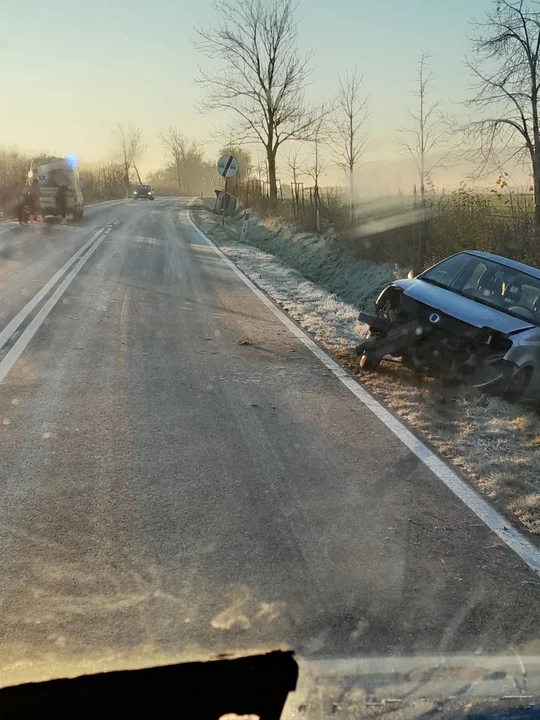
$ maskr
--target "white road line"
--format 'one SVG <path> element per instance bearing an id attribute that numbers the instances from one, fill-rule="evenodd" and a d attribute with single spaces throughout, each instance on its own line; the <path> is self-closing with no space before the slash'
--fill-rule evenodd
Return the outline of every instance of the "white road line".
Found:
<path id="1" fill-rule="evenodd" d="M 54 286 L 76 261 L 97 238 L 103 233 L 105 228 L 100 228 L 87 242 L 72 255 L 69 259 L 33 297 L 9 323 L 0 333 L 0 349 L 7 343 L 9 339 L 34 309 Z"/>
<path id="2" fill-rule="evenodd" d="M 3 381 L 20 357 L 35 334 L 73 280 L 87 261 L 103 241 L 112 228 L 106 228 L 105 230 L 101 230 L 96 235 L 98 238 L 67 276 L 25 329 L 21 335 L 0 363 L 0 383 Z"/>
<path id="3" fill-rule="evenodd" d="M 266 306 L 365 406 L 423 463 L 466 505 L 478 516 L 480 520 L 525 562 L 531 570 L 540 575 L 540 550 L 517 530 L 470 486 L 455 473 L 451 468 L 344 371 L 342 367 L 315 343 L 304 331 L 299 328 L 247 277 L 194 223 L 187 208 L 187 218 L 196 232 L 220 257 Z"/>
<path id="4" fill-rule="evenodd" d="M 319 686 L 321 681 L 342 680 L 346 678 L 362 678 L 364 688 L 369 684 L 374 702 L 388 696 L 387 687 L 391 685 L 391 697 L 406 701 L 422 699 L 435 699 L 458 695 L 460 700 L 514 696 L 522 699 L 538 697 L 540 662 L 537 655 L 522 656 L 516 655 L 432 655 L 360 657 L 313 660 L 299 657 L 301 678 L 304 669 L 307 682 L 306 692 Z M 468 676 L 476 679 L 462 686 L 457 693 L 455 670 L 461 678 L 467 672 Z"/>

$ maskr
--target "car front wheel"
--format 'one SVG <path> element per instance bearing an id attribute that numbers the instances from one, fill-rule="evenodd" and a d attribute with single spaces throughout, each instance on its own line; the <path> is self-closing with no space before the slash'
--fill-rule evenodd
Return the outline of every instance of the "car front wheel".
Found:
<path id="1" fill-rule="evenodd" d="M 532 369 L 528 367 L 524 368 L 521 368 L 515 373 L 503 395 L 505 399 L 516 402 L 520 400 L 525 394 L 530 382 L 532 375 Z"/>

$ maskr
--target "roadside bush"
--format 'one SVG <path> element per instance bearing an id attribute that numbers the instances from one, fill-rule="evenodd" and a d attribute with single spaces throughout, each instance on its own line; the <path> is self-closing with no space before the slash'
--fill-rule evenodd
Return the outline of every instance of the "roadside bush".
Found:
<path id="1" fill-rule="evenodd" d="M 449 255 L 467 249 L 478 249 L 506 256 L 536 266 L 540 266 L 540 245 L 536 240 L 531 199 L 529 195 L 512 192 L 501 192 L 499 188 L 490 193 L 481 193 L 462 184 L 457 190 L 445 196 L 428 195 L 424 212 L 412 198 L 398 198 L 382 203 L 357 207 L 355 227 L 351 229 L 349 210 L 340 189 L 320 191 L 320 228 L 335 253 L 344 253 L 358 260 L 367 260 L 374 263 L 388 263 L 420 270 Z M 313 199 L 308 188 L 297 203 L 290 198 L 279 199 L 276 212 L 272 215 L 268 198 L 260 194 L 252 184 L 249 190 L 249 203 L 259 217 L 289 226 L 299 232 L 315 232 L 316 226 Z"/>
<path id="2" fill-rule="evenodd" d="M 85 202 L 97 202 L 107 200 L 120 199 L 124 197 L 126 192 L 126 187 L 124 181 L 124 172 L 122 166 L 116 163 L 108 163 L 100 167 L 87 170 L 81 170 L 80 174 Z"/>
<path id="3" fill-rule="evenodd" d="M 463 186 L 450 195 L 432 203 L 429 223 L 427 265 L 452 253 L 467 249 L 477 249 L 502 255 L 533 264 L 537 264 L 540 259 L 534 240 L 533 214 L 530 199 L 523 201 L 523 197 L 512 193 L 506 196 L 499 194 L 480 194 Z"/>
<path id="4" fill-rule="evenodd" d="M 15 217 L 20 195 L 24 187 L 27 173 L 30 166 L 31 158 L 16 151 L 0 150 L 0 210 L 3 214 L 5 218 Z"/>

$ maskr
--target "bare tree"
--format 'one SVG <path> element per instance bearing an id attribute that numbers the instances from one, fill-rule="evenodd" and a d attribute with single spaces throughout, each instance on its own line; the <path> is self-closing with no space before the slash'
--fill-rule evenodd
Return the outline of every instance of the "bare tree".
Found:
<path id="1" fill-rule="evenodd" d="M 411 155 L 415 163 L 418 174 L 422 208 L 425 203 L 425 191 L 426 183 L 435 169 L 445 165 L 448 159 L 448 147 L 449 135 L 447 123 L 441 113 L 439 101 L 431 102 L 429 98 L 429 92 L 433 85 L 434 77 L 429 65 L 430 53 L 423 52 L 420 57 L 416 73 L 414 94 L 418 99 L 418 103 L 414 109 L 407 108 L 410 124 L 399 129 L 402 139 L 399 145 L 403 151 Z"/>
<path id="2" fill-rule="evenodd" d="M 159 133 L 158 136 L 164 148 L 167 159 L 171 162 L 174 167 L 176 176 L 176 181 L 178 185 L 178 191 L 181 192 L 183 187 L 182 166 L 186 156 L 186 146 L 187 142 L 183 133 L 171 125 L 165 133 Z"/>
<path id="3" fill-rule="evenodd" d="M 84 183 L 85 187 L 85 199 L 94 200 L 104 200 L 121 198 L 125 190 L 124 174 L 122 164 L 110 162 L 99 167 L 88 170 L 81 171 L 81 179 Z"/>
<path id="4" fill-rule="evenodd" d="M 291 193 L 295 212 L 297 212 L 299 201 L 299 179 L 303 174 L 302 164 L 300 156 L 300 147 L 296 143 L 294 150 L 289 150 L 286 159 L 286 163 L 291 173 L 292 182 L 291 185 Z"/>
<path id="5" fill-rule="evenodd" d="M 467 126 L 470 138 L 474 144 L 479 174 L 493 165 L 499 168 L 510 160 L 525 161 L 532 168 L 535 224 L 540 230 L 540 130 L 538 110 L 538 96 L 540 88 L 539 62 L 540 46 L 540 4 L 532 0 L 496 0 L 494 9 L 487 12 L 485 21 L 475 23 L 475 33 L 472 38 L 473 56 L 467 63 L 473 75 L 471 94 L 467 104 L 483 116 Z"/>
<path id="6" fill-rule="evenodd" d="M 313 180 L 315 191 L 318 192 L 320 176 L 327 168 L 329 164 L 329 158 L 324 154 L 325 146 L 324 139 L 317 134 L 312 142 L 313 151 L 311 155 L 305 163 L 303 167 L 303 173 Z"/>
<path id="7" fill-rule="evenodd" d="M 7 186 L 13 183 L 19 183 L 25 180 L 31 162 L 31 158 L 16 151 L 12 151 L 0 150 L 0 187 Z"/>
<path id="8" fill-rule="evenodd" d="M 117 123 L 115 135 L 118 145 L 118 151 L 122 168 L 124 172 L 124 179 L 129 193 L 129 178 L 132 167 L 135 170 L 139 183 L 141 183 L 140 175 L 136 164 L 147 147 L 142 141 L 142 132 L 140 128 L 131 126 L 126 127 L 121 123 Z"/>
<path id="9" fill-rule="evenodd" d="M 316 188 L 318 189 L 320 176 L 328 166 L 331 163 L 327 153 L 334 129 L 332 121 L 332 116 L 334 109 L 333 103 L 323 103 L 320 107 L 318 113 L 318 117 L 313 120 L 310 132 L 310 136 L 307 140 L 306 144 L 312 146 L 312 153 L 304 165 L 304 174 L 308 175 L 313 181 Z"/>
<path id="10" fill-rule="evenodd" d="M 256 152 L 257 154 L 257 163 L 254 168 L 257 174 L 259 185 L 262 182 L 268 182 L 268 167 L 266 159 L 261 159 L 258 148 Z M 260 180 L 263 176 L 266 180 Z"/>
<path id="11" fill-rule="evenodd" d="M 336 127 L 338 140 L 336 150 L 337 164 L 348 175 L 349 181 L 350 207 L 350 220 L 352 225 L 354 218 L 354 173 L 365 147 L 368 136 L 366 126 L 369 106 L 369 98 L 361 93 L 361 87 L 363 78 L 356 67 L 351 73 L 347 72 L 344 78 L 339 77 L 339 88 L 336 103 Z"/>
<path id="12" fill-rule="evenodd" d="M 219 67 L 207 71 L 201 70 L 197 82 L 207 92 L 201 108 L 206 111 L 217 110 L 232 111 L 236 116 L 233 141 L 262 143 L 267 159 L 270 193 L 273 203 L 277 198 L 276 156 L 281 144 L 292 139 L 305 139 L 311 137 L 313 121 L 317 114 L 317 109 L 305 109 L 304 90 L 309 80 L 311 53 L 301 56 L 298 48 L 295 15 L 296 0 L 215 0 L 214 7 L 221 17 L 219 24 L 209 29 L 198 28 L 199 40 L 196 45 L 207 57 L 219 61 Z"/>
<path id="13" fill-rule="evenodd" d="M 320 207 L 319 184 L 320 177 L 329 164 L 329 160 L 324 151 L 327 147 L 329 134 L 328 113 L 328 108 L 313 125 L 313 138 L 310 142 L 313 146 L 313 153 L 304 166 L 304 173 L 313 180 L 314 186 L 313 192 L 314 206 L 314 226 L 317 231 L 320 231 Z"/>
<path id="14" fill-rule="evenodd" d="M 302 169 L 301 171 L 302 164 L 300 156 L 300 150 L 301 146 L 296 145 L 295 149 L 289 151 L 286 157 L 286 162 L 287 166 L 291 172 L 292 182 L 296 185 L 298 182 L 298 178 L 302 176 Z"/>

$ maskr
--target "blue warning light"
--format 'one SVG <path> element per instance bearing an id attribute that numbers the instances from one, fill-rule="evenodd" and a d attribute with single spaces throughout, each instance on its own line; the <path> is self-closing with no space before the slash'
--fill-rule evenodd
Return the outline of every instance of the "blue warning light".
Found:
<path id="1" fill-rule="evenodd" d="M 69 154 L 66 158 L 66 160 L 68 167 L 72 170 L 74 169 L 77 163 L 77 157 L 74 155 Z"/>

